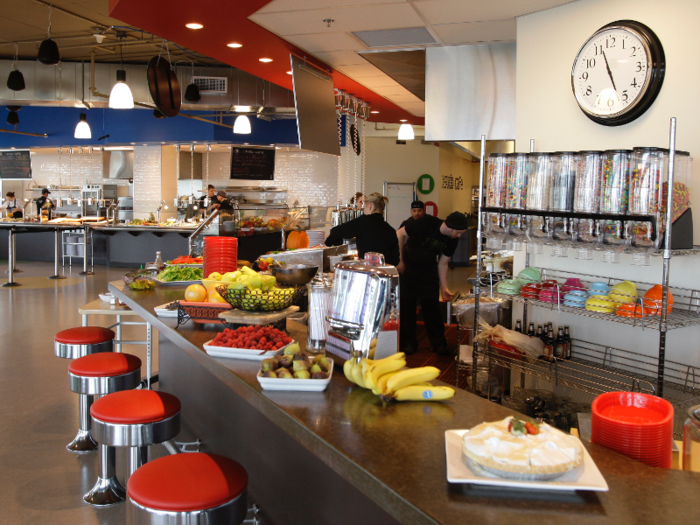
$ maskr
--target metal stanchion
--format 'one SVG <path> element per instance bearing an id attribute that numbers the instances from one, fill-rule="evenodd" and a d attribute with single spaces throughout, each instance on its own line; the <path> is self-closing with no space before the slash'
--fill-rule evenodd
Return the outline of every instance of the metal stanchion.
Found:
<path id="1" fill-rule="evenodd" d="M 92 271 L 88 271 L 88 242 L 89 226 L 86 224 L 84 228 L 83 253 L 84 264 L 83 271 L 78 274 L 79 275 L 87 276 L 96 274 Z M 92 264 L 91 267 L 92 270 Z"/>
<path id="2" fill-rule="evenodd" d="M 14 267 L 13 273 L 21 273 L 24 271 L 22 270 L 17 268 L 16 265 L 16 252 L 17 254 L 16 245 L 16 235 L 12 235 L 12 239 L 11 241 L 12 245 L 13 261 L 13 269 Z M 10 273 L 10 270 L 6 270 L 5 273 Z"/>
<path id="3" fill-rule="evenodd" d="M 66 277 L 60 274 L 59 262 L 60 258 L 60 253 L 61 243 L 59 230 L 57 227 L 55 230 L 55 240 L 54 238 L 55 246 L 55 259 L 54 263 L 55 269 L 55 274 L 47 279 L 65 279 Z"/>
<path id="4" fill-rule="evenodd" d="M 15 259 L 15 232 L 13 228 L 8 231 L 8 263 L 9 267 L 8 274 L 8 282 L 2 284 L 1 287 L 12 287 L 21 286 L 21 284 L 14 281 Z"/>

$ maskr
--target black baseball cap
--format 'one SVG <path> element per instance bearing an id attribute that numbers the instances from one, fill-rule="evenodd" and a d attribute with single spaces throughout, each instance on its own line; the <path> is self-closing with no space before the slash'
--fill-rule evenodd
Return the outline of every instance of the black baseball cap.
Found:
<path id="1" fill-rule="evenodd" d="M 411 205 L 411 209 L 424 209 L 424 204 L 422 201 L 418 200 L 414 201 L 413 201 Z"/>
<path id="2" fill-rule="evenodd" d="M 42 195 L 46 194 L 50 194 L 51 193 L 48 188 L 43 188 L 45 189 L 42 189 L 41 193 Z"/>
<path id="3" fill-rule="evenodd" d="M 448 228 L 455 230 L 466 230 L 468 227 L 468 223 L 465 214 L 455 211 L 446 217 L 445 223 Z"/>

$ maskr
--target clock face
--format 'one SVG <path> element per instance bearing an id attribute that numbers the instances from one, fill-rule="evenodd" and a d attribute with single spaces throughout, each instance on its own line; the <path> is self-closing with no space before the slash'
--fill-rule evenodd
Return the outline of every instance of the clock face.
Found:
<path id="1" fill-rule="evenodd" d="M 653 102 L 661 87 L 665 69 L 663 50 L 660 43 L 652 31 L 644 25 L 630 21 L 618 21 L 603 27 L 587 40 L 578 53 L 572 69 L 572 88 L 579 106 L 588 117 L 601 124 L 610 125 L 619 125 L 627 123 L 639 117 Z"/>

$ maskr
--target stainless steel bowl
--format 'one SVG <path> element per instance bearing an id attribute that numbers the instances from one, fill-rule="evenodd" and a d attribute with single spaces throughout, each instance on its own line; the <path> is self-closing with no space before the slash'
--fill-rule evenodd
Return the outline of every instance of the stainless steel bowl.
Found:
<path id="1" fill-rule="evenodd" d="M 318 266 L 295 264 L 291 264 L 281 268 L 275 265 L 270 267 L 272 274 L 280 284 L 289 285 L 307 285 L 313 278 L 318 270 Z"/>

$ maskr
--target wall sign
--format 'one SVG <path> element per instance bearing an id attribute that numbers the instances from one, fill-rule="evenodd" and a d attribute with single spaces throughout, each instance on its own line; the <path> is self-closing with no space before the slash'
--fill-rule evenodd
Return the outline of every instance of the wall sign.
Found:
<path id="1" fill-rule="evenodd" d="M 233 147 L 231 155 L 231 165 L 230 178 L 241 180 L 274 180 L 275 156 L 275 148 L 241 148 Z"/>
<path id="2" fill-rule="evenodd" d="M 417 190 L 422 194 L 428 194 L 432 192 L 434 188 L 435 184 L 434 180 L 432 176 L 428 174 L 423 174 L 418 178 L 417 185 Z"/>
<path id="3" fill-rule="evenodd" d="M 32 177 L 30 150 L 0 150 L 0 179 L 31 179 Z"/>
<path id="4" fill-rule="evenodd" d="M 427 201 L 429 202 L 425 202 L 425 213 L 436 217 L 438 216 L 438 209 L 437 204 L 431 201 Z"/>

